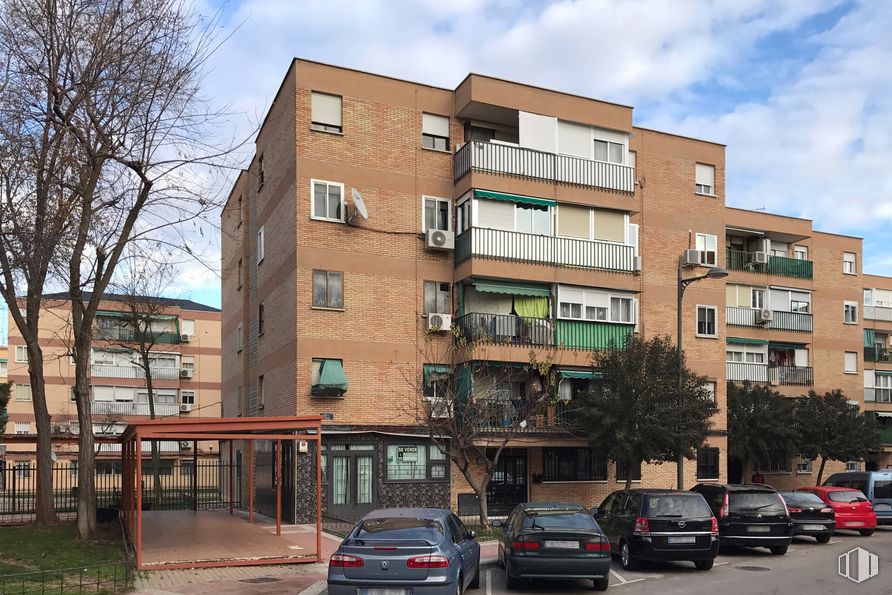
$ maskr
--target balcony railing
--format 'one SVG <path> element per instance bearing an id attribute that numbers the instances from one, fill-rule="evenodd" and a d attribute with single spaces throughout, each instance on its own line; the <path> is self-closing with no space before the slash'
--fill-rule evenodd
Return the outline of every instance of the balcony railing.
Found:
<path id="1" fill-rule="evenodd" d="M 125 416 L 149 416 L 150 412 L 148 403 L 127 402 L 95 401 L 91 403 L 91 411 L 94 416 L 98 415 Z M 157 417 L 179 415 L 179 406 L 175 403 L 159 403 L 155 402 L 155 413 Z"/>
<path id="2" fill-rule="evenodd" d="M 888 403 L 892 403 L 892 388 L 876 387 L 865 387 L 864 392 L 864 401 L 867 402 Z"/>
<path id="3" fill-rule="evenodd" d="M 510 400 L 497 397 L 494 393 L 499 391 L 490 391 L 486 397 L 494 400 L 491 407 L 483 407 L 479 416 L 474 421 L 473 427 L 480 431 L 490 431 L 495 432 L 504 431 L 510 428 L 510 433 L 526 433 L 565 432 L 571 429 L 570 421 L 571 411 L 567 405 L 548 406 L 539 413 L 528 417 L 525 424 L 520 424 L 516 414 L 516 409 Z"/>
<path id="4" fill-rule="evenodd" d="M 502 315 L 482 313 L 468 313 L 458 318 L 455 323 L 461 336 L 468 341 L 497 344 L 548 346 L 585 350 L 606 349 L 612 344 L 621 347 L 634 330 L 634 325 L 586 321 L 556 320 L 522 317 L 514 315 Z"/>
<path id="5" fill-rule="evenodd" d="M 765 383 L 776 385 L 813 386 L 813 368 L 801 366 L 773 366 L 764 364 L 735 362 L 727 362 L 727 380 L 741 382 L 746 381 L 754 383 Z"/>
<path id="6" fill-rule="evenodd" d="M 634 192 L 635 167 L 546 152 L 518 146 L 478 141 L 468 141 L 454 154 L 454 180 L 459 180 L 471 171 L 499 174 L 566 184 L 612 190 L 630 193 Z"/>
<path id="7" fill-rule="evenodd" d="M 563 320 L 556 320 L 556 346 L 572 349 L 605 349 L 611 346 L 622 347 L 628 338 L 634 331 L 634 325 L 598 322 Z"/>
<path id="8" fill-rule="evenodd" d="M 93 364 L 91 367 L 91 377 L 96 377 L 134 379 L 143 379 L 145 376 L 144 370 L 137 366 L 122 366 Z M 175 380 L 179 378 L 179 368 L 163 367 L 151 367 L 150 370 L 153 379 L 162 380 Z"/>
<path id="9" fill-rule="evenodd" d="M 165 344 L 180 344 L 180 335 L 174 332 L 166 331 L 143 333 L 127 327 L 99 327 L 94 330 L 94 339 L 128 343 Z"/>
<path id="10" fill-rule="evenodd" d="M 763 323 L 759 321 L 759 310 L 745 307 L 727 306 L 726 311 L 726 324 L 730 326 L 739 326 L 758 327 L 775 330 L 783 330 L 799 332 L 812 332 L 813 326 L 813 319 L 812 314 L 807 313 L 772 310 L 772 321 Z"/>
<path id="11" fill-rule="evenodd" d="M 460 264 L 473 256 L 484 258 L 526 262 L 569 267 L 625 272 L 635 272 L 635 246 L 609 242 L 541 235 L 487 228 L 475 227 L 462 232 L 456 239 L 455 263 Z"/>
<path id="12" fill-rule="evenodd" d="M 755 253 L 736 250 L 726 249 L 726 265 L 729 270 L 733 270 L 766 273 L 774 275 L 806 279 L 811 279 L 813 275 L 813 261 L 770 255 L 767 264 L 756 264 L 755 259 Z"/>
<path id="13" fill-rule="evenodd" d="M 892 349 L 881 347 L 872 347 L 864 346 L 864 357 L 865 361 L 877 362 L 892 363 Z"/>
<path id="14" fill-rule="evenodd" d="M 892 307 L 884 306 L 874 306 L 864 305 L 864 319 L 873 320 L 888 321 L 892 322 Z"/>

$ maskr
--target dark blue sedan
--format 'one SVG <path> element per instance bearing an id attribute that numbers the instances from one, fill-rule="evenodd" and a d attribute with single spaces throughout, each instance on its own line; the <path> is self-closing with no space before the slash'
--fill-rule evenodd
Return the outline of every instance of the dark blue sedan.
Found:
<path id="1" fill-rule="evenodd" d="M 480 578 L 480 547 L 473 532 L 467 530 L 459 518 L 448 510 L 426 508 L 377 509 L 363 517 L 351 531 L 331 557 L 328 574 L 328 594 L 334 595 L 460 595 L 466 587 L 478 588 Z"/>

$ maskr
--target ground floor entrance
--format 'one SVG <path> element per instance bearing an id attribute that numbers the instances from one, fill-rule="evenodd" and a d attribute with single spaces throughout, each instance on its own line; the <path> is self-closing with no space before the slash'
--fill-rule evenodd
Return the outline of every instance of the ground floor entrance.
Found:
<path id="1" fill-rule="evenodd" d="M 332 443 L 326 445 L 323 459 L 325 467 L 324 477 L 328 499 L 327 514 L 333 518 L 348 519 L 359 518 L 376 507 L 375 471 L 376 467 L 376 453 L 374 444 L 342 444 Z"/>
<path id="2" fill-rule="evenodd" d="M 496 467 L 490 479 L 487 491 L 487 506 L 490 516 L 506 516 L 518 503 L 528 502 L 528 462 L 527 449 L 520 448 L 504 449 L 499 457 Z"/>

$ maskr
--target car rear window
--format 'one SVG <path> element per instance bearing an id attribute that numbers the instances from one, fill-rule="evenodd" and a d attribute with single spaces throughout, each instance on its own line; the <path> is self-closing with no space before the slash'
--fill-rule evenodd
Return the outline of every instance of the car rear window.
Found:
<path id="1" fill-rule="evenodd" d="M 752 491 L 750 492 L 745 491 L 739 492 L 735 491 L 730 493 L 729 498 L 729 508 L 733 511 L 754 511 L 774 513 L 777 512 L 785 512 L 785 507 L 778 494 L 771 492 Z"/>
<path id="2" fill-rule="evenodd" d="M 426 519 L 399 517 L 381 518 L 369 519 L 362 521 L 356 531 L 354 537 L 358 539 L 392 540 L 424 540 L 437 543 L 442 539 L 443 529 L 439 521 Z"/>
<path id="3" fill-rule="evenodd" d="M 874 482 L 874 498 L 881 499 L 892 499 L 892 481 L 886 481 L 888 480 L 880 481 L 879 480 Z"/>
<path id="4" fill-rule="evenodd" d="M 551 511 L 547 512 L 539 512 L 527 513 L 523 521 L 523 530 L 566 530 L 571 529 L 594 530 L 597 526 L 591 514 L 586 511 Z"/>
<path id="5" fill-rule="evenodd" d="M 834 502 L 839 502 L 843 503 L 854 502 L 860 499 L 861 500 L 866 501 L 867 499 L 863 493 L 859 491 L 830 491 L 828 494 L 829 499 Z"/>
<path id="6" fill-rule="evenodd" d="M 783 493 L 782 496 L 788 505 L 800 506 L 815 505 L 823 505 L 824 503 L 818 496 L 812 493 L 804 492 L 797 492 L 795 493 Z"/>
<path id="7" fill-rule="evenodd" d="M 689 495 L 673 494 L 671 495 L 652 495 L 647 498 L 647 507 L 646 516 L 651 517 L 696 518 L 709 518 L 713 513 L 703 498 L 698 495 Z"/>

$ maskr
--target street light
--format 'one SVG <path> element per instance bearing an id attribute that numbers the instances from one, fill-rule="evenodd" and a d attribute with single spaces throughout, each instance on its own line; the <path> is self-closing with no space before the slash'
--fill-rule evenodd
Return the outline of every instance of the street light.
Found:
<path id="1" fill-rule="evenodd" d="M 678 393 L 677 398 L 680 411 L 684 401 L 683 390 L 683 376 L 682 372 L 683 362 L 682 333 L 682 306 L 684 291 L 691 284 L 702 279 L 721 279 L 728 276 L 728 272 L 720 267 L 712 267 L 705 274 L 689 278 L 683 278 L 683 261 L 679 257 L 677 280 L 677 343 L 678 365 Z M 680 451 L 677 457 L 677 490 L 684 490 L 683 468 L 684 464 L 684 456 Z"/>

